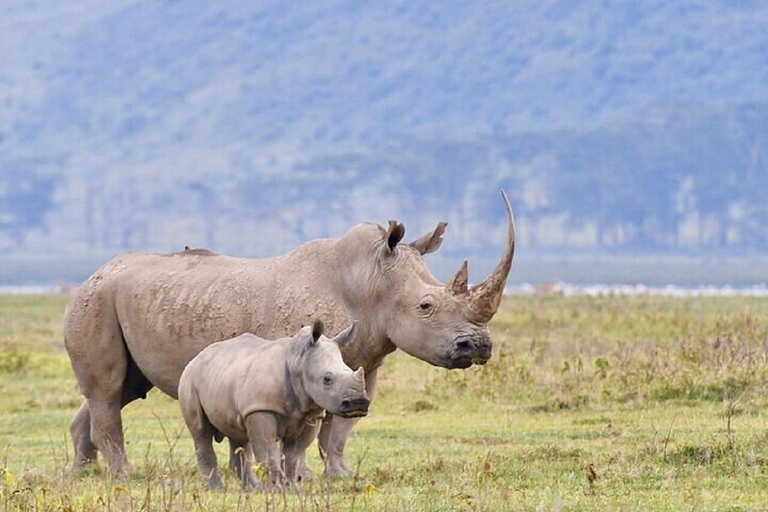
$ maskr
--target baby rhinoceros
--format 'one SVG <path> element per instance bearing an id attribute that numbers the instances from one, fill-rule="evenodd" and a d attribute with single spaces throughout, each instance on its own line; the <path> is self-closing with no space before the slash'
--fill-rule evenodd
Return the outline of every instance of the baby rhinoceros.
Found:
<path id="1" fill-rule="evenodd" d="M 343 362 L 340 348 L 354 337 L 355 323 L 332 339 L 323 336 L 323 322 L 315 321 L 312 327 L 304 327 L 293 337 L 270 341 L 248 334 L 210 345 L 198 354 L 185 368 L 180 379 L 178 395 L 185 422 L 193 437 L 198 465 L 209 489 L 221 487 L 221 481 L 212 444 L 213 439 L 229 438 L 233 452 L 240 455 L 232 458 L 231 468 L 245 488 L 274 489 L 296 480 L 298 463 L 317 434 L 325 411 L 344 417 L 366 416 L 370 402 L 366 393 L 363 368 L 354 371 Z M 251 470 L 249 446 L 257 461 L 266 469 L 266 478 L 260 485 Z"/>

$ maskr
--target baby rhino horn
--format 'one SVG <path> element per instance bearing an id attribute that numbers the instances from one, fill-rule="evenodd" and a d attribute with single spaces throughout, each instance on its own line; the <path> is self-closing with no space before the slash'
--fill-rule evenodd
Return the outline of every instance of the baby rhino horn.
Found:
<path id="1" fill-rule="evenodd" d="M 361 382 L 364 382 L 364 371 L 363 367 L 359 367 L 356 371 L 354 371 L 353 375 L 355 379 Z"/>

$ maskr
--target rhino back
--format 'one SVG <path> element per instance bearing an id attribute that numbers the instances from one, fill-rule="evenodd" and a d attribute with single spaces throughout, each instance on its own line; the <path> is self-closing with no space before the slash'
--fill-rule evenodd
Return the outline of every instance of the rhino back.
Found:
<path id="1" fill-rule="evenodd" d="M 340 331 L 347 323 L 346 311 L 336 294 L 328 272 L 332 257 L 332 240 L 321 240 L 309 243 L 284 256 L 268 259 L 254 260 L 207 254 L 177 253 L 173 255 L 127 254 L 119 256 L 96 272 L 81 288 L 78 294 L 88 295 L 96 292 L 110 296 L 126 345 L 137 365 L 150 382 L 169 395 L 176 397 L 179 378 L 186 364 L 207 345 L 248 332 L 270 339 L 286 336 L 319 317 L 328 325 L 329 332 Z"/>

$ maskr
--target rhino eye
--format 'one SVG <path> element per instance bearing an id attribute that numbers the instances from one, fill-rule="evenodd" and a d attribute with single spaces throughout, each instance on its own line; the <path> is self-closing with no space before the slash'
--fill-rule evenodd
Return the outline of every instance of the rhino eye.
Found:
<path id="1" fill-rule="evenodd" d="M 434 297 L 428 295 L 421 298 L 419 303 L 417 307 L 418 314 L 423 317 L 426 318 L 432 315 L 436 310 L 436 305 Z"/>
<path id="2" fill-rule="evenodd" d="M 325 375 L 323 379 L 323 383 L 325 386 L 329 386 L 332 383 L 333 379 L 331 375 Z"/>

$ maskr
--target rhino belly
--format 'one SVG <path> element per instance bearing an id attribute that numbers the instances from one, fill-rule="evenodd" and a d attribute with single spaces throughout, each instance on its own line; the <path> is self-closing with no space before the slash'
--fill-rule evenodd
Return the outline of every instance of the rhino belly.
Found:
<path id="1" fill-rule="evenodd" d="M 177 398 L 179 380 L 185 367 L 199 352 L 212 343 L 231 337 L 222 333 L 228 326 L 222 321 L 221 325 L 207 324 L 207 330 L 198 325 L 191 332 L 173 328 L 176 324 L 171 322 L 149 321 L 144 317 L 121 319 L 121 325 L 126 345 L 132 358 L 145 377 L 155 386 L 168 395 Z M 241 332 L 234 332 L 235 336 Z M 194 318 L 188 321 L 194 322 Z"/>
<path id="2" fill-rule="evenodd" d="M 232 395 L 224 390 L 220 390 L 202 392 L 200 398 L 202 407 L 211 424 L 221 433 L 225 436 L 236 441 L 248 441 L 247 432 Z"/>
<path id="3" fill-rule="evenodd" d="M 136 365 L 151 384 L 155 386 L 165 393 L 175 398 L 178 398 L 178 384 L 182 373 L 187 364 L 203 347 L 196 349 L 190 343 L 175 345 L 155 344 L 151 345 L 126 338 L 126 344 Z"/>

